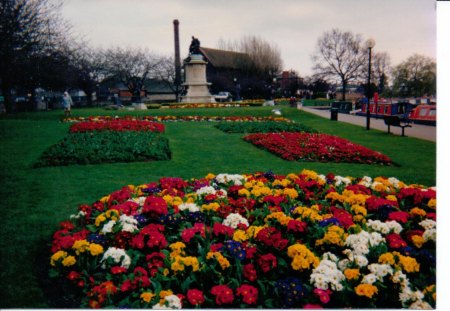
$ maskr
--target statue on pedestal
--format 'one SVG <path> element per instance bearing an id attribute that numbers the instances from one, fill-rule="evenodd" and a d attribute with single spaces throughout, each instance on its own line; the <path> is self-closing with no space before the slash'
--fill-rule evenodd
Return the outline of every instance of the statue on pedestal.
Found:
<path id="1" fill-rule="evenodd" d="M 192 38 L 192 40 L 189 49 L 189 54 L 200 54 L 200 42 L 197 37 L 196 39 L 193 35 Z"/>

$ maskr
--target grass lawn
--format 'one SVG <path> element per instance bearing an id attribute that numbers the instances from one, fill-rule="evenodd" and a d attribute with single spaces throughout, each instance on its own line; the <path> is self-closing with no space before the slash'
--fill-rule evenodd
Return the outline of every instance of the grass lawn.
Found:
<path id="1" fill-rule="evenodd" d="M 246 173 L 271 170 L 276 174 L 297 173 L 306 168 L 322 174 L 332 172 L 337 175 L 361 177 L 365 175 L 372 176 L 394 176 L 407 183 L 418 183 L 431 186 L 436 184 L 436 143 L 408 137 L 388 136 L 385 132 L 373 130 L 369 131 L 353 125 L 331 121 L 288 107 L 282 107 L 283 116 L 324 132 L 345 138 L 391 157 L 397 165 L 393 166 L 299 162 L 291 162 L 283 160 L 242 140 L 242 134 L 227 134 L 215 128 L 214 123 L 200 122 L 166 122 L 166 135 L 173 155 L 171 161 L 143 162 L 37 168 L 31 167 L 45 149 L 62 139 L 68 132 L 69 124 L 58 122 L 63 111 L 56 111 L 18 114 L 0 119 L 0 139 L 1 143 L 0 168 L 2 215 L 0 222 L 1 241 L 0 245 L 1 285 L 0 308 L 46 308 L 54 306 L 47 301 L 43 282 L 49 259 L 44 257 L 52 234 L 60 221 L 65 220 L 76 211 L 77 206 L 84 203 L 91 203 L 101 197 L 128 184 L 136 185 L 157 180 L 164 176 L 188 178 L 200 178 L 209 173 Z M 150 110 L 142 112 L 110 111 L 94 108 L 73 110 L 73 116 L 108 115 L 199 115 L 224 116 L 238 115 L 270 116 L 272 107 L 256 107 L 252 108 L 169 109 Z"/>

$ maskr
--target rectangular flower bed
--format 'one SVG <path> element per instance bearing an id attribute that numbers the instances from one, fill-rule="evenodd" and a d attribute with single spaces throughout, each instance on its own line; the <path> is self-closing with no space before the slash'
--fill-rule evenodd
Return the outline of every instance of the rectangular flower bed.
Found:
<path id="1" fill-rule="evenodd" d="M 91 121 L 85 121 L 77 123 L 72 124 L 69 131 L 73 133 L 77 132 L 81 132 L 102 131 L 106 130 L 115 131 L 137 131 L 160 132 L 164 132 L 165 126 L 161 123 L 153 122 L 144 120 L 122 119 L 111 119 L 113 120 Z"/>
<path id="2" fill-rule="evenodd" d="M 97 131 L 93 132 L 81 132 L 69 133 L 63 140 L 47 149 L 42 155 L 35 166 L 54 166 L 76 164 L 92 164 L 110 162 L 133 162 L 137 161 L 170 160 L 171 154 L 167 138 L 152 132 L 141 132 L 129 131 L 125 132 L 103 131 Z"/>
<path id="3" fill-rule="evenodd" d="M 327 134 L 307 133 L 294 133 L 285 132 L 281 133 L 267 133 L 251 134 L 244 137 L 244 140 L 253 144 L 258 147 L 265 149 L 287 160 L 294 161 L 300 160 L 305 161 L 330 162 L 364 163 L 371 164 L 375 163 L 388 165 L 392 163 L 391 159 L 385 155 L 339 137 Z"/>
<path id="4" fill-rule="evenodd" d="M 258 133 L 281 132 L 301 132 L 318 133 L 315 129 L 307 126 L 291 122 L 267 121 L 255 122 L 249 121 L 251 122 L 222 122 L 214 126 L 224 132 L 231 133 Z"/>

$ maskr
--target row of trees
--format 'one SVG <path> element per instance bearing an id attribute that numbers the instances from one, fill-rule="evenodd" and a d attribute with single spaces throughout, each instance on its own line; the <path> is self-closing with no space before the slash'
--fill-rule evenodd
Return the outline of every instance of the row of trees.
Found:
<path id="1" fill-rule="evenodd" d="M 317 47 L 312 59 L 314 64 L 313 68 L 315 77 L 328 81 L 336 80 L 340 82 L 343 88 L 343 99 L 345 100 L 346 87 L 351 83 L 357 84 L 361 84 L 367 87 L 368 65 L 368 48 L 364 43 L 361 35 L 343 31 L 337 29 L 333 29 L 323 34 L 317 41 Z M 392 67 L 388 52 L 375 52 L 372 57 L 372 67 L 371 71 L 372 81 L 375 87 L 371 87 L 371 89 L 387 96 L 421 96 L 426 94 L 431 95 L 436 93 L 436 64 L 435 60 L 425 56 L 415 54 L 407 59 L 399 65 Z M 392 83 L 388 80 L 390 76 Z"/>
<path id="2" fill-rule="evenodd" d="M 93 50 L 84 42 L 73 35 L 70 27 L 60 16 L 61 5 L 52 0 L 2 0 L 0 4 L 0 77 L 1 89 L 7 111 L 13 111 L 14 97 L 18 91 L 35 96 L 36 88 L 43 88 L 47 90 L 65 90 L 71 88 L 83 89 L 91 102 L 91 96 L 98 88 L 99 83 L 110 80 L 123 83 L 135 97 L 133 100 L 139 100 L 140 92 L 146 80 L 155 79 L 162 81 L 175 92 L 175 71 L 173 57 L 157 55 L 146 50 L 136 49 L 111 48 L 104 50 Z M 319 38 L 317 44 L 317 49 L 313 57 L 314 76 L 298 80 L 308 82 L 297 86 L 301 88 L 320 89 L 338 79 L 344 88 L 350 83 L 364 84 L 367 74 L 367 50 L 360 35 L 333 29 Z M 420 55 L 414 55 L 392 69 L 389 56 L 386 52 L 376 52 L 373 57 L 373 80 L 377 90 L 388 95 L 413 96 L 435 93 L 436 83 L 436 65 L 434 60 Z M 279 47 L 255 36 L 248 36 L 234 42 L 219 42 L 220 49 L 246 53 L 251 60 L 242 64 L 242 70 L 248 74 L 248 96 L 258 88 L 271 87 L 273 79 L 281 72 L 283 66 Z"/>

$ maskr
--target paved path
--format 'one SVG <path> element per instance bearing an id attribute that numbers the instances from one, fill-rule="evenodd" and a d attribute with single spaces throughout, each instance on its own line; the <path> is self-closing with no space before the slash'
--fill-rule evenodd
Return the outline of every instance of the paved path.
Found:
<path id="1" fill-rule="evenodd" d="M 412 124 L 412 128 L 405 128 L 405 135 L 411 137 L 415 137 L 420 139 L 432 141 L 436 142 L 436 126 L 432 126 L 416 124 Z M 366 116 L 361 116 L 339 113 L 338 116 L 338 122 L 344 122 L 366 127 Z M 322 117 L 330 119 L 330 111 L 328 110 L 317 109 L 310 107 L 303 107 L 302 110 Z M 379 130 L 387 132 L 387 127 L 385 124 L 383 119 L 379 119 L 371 118 L 370 123 L 370 128 Z M 401 135 L 401 128 L 391 126 L 391 133 L 397 135 Z"/>

